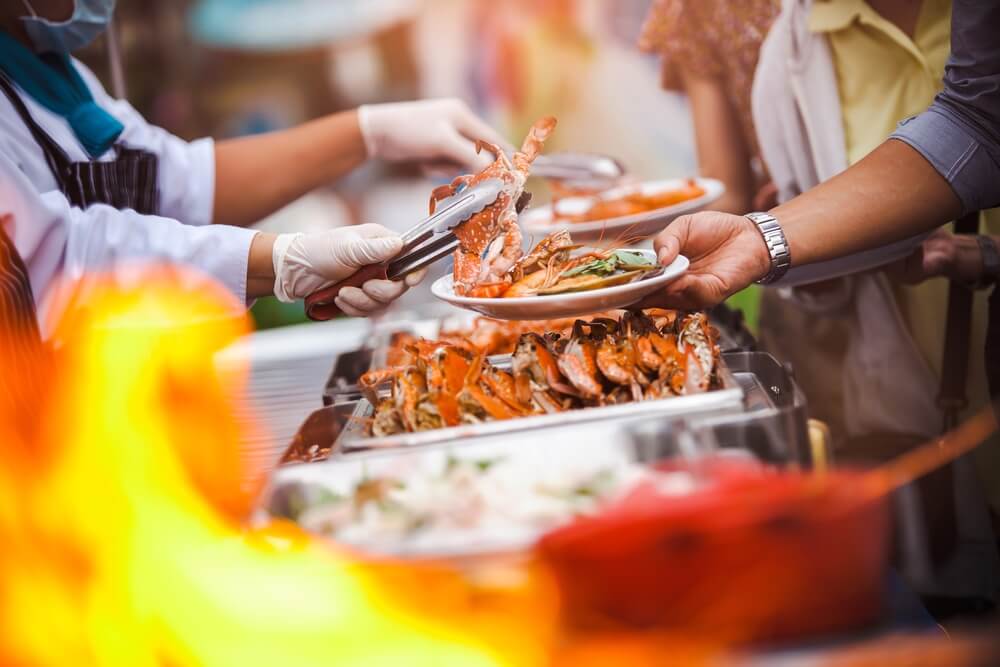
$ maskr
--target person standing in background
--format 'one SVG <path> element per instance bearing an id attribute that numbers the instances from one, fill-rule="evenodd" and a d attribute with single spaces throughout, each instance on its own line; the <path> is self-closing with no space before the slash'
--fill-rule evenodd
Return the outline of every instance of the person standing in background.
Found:
<path id="1" fill-rule="evenodd" d="M 768 189 L 761 192 L 768 180 L 763 169 L 751 112 L 751 88 L 761 45 L 780 9 L 780 0 L 655 0 L 649 11 L 639 39 L 639 49 L 662 56 L 662 86 L 666 89 L 685 93 L 689 100 L 693 119 L 700 174 L 718 179 L 726 185 L 726 194 L 712 206 L 719 210 L 740 213 L 750 210 L 757 195 L 767 196 Z"/>
<path id="2" fill-rule="evenodd" d="M 682 92 L 688 97 L 694 128 L 700 175 L 723 181 L 727 193 L 713 204 L 713 209 L 741 215 L 751 210 L 765 210 L 774 204 L 775 190 L 765 170 L 751 108 L 751 90 L 762 44 L 781 8 L 781 0 L 654 0 L 639 39 L 639 49 L 662 56 L 662 88 Z M 834 320 L 817 321 L 811 314 L 767 291 L 751 288 L 735 296 L 731 304 L 751 312 L 759 310 L 758 335 L 761 347 L 793 367 L 797 378 L 809 397 L 811 415 L 829 424 L 837 436 L 842 430 L 843 399 L 839 383 L 831 383 L 829 379 L 838 375 L 848 333 L 846 326 Z M 820 344 L 802 345 L 806 338 Z"/>

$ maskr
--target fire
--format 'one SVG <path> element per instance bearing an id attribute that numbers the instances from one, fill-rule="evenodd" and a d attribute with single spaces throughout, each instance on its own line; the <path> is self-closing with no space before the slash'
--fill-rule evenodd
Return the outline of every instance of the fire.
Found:
<path id="1" fill-rule="evenodd" d="M 176 271 L 152 270 L 133 288 L 100 287 L 57 323 L 55 338 L 64 344 L 34 372 L 42 388 L 30 397 L 42 420 L 27 420 L 20 405 L 0 396 L 0 576 L 0 665 L 221 665 L 460 665 L 541 664 L 554 614 L 550 596 L 522 571 L 520 581 L 473 581 L 442 565 L 372 564 L 359 561 L 283 523 L 247 528 L 255 494 L 240 485 L 249 471 L 240 469 L 238 426 L 231 417 L 231 397 L 241 395 L 240 378 L 220 377 L 211 361 L 218 350 L 249 330 L 247 319 L 218 287 L 178 287 Z M 0 349 L 0 368 L 7 386 L 25 386 L 23 379 L 8 376 L 13 365 Z"/>

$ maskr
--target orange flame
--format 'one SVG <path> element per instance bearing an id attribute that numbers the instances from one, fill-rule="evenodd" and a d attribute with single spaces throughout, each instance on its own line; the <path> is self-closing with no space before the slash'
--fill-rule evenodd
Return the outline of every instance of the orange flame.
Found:
<path id="1" fill-rule="evenodd" d="M 247 320 L 220 287 L 177 287 L 176 270 L 149 271 L 135 288 L 100 287 L 58 323 L 55 336 L 65 345 L 31 370 L 43 389 L 27 397 L 43 417 L 41 423 L 23 418 L 23 403 L 0 398 L 0 665 L 242 665 L 528 665 L 544 663 L 554 617 L 553 599 L 524 568 L 520 579 L 475 580 L 444 565 L 375 564 L 359 562 L 283 523 L 250 530 L 246 526 L 255 495 L 239 484 L 251 471 L 241 470 L 230 397 L 240 395 L 242 379 L 219 376 L 212 355 L 249 329 Z M 11 347 L 0 351 L 0 367 L 6 386 L 25 387 L 24 377 L 12 377 Z"/>

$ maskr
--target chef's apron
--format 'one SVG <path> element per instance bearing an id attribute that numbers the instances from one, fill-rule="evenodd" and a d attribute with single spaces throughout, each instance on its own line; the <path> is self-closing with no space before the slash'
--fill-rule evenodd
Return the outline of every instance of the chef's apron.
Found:
<path id="1" fill-rule="evenodd" d="M 50 137 L 33 118 L 10 79 L 0 70 L 0 89 L 6 95 L 40 147 L 61 191 L 73 206 L 86 209 L 95 204 L 105 204 L 120 210 L 132 209 L 141 214 L 155 214 L 158 210 L 158 157 L 146 151 L 129 148 L 119 143 L 114 146 L 116 157 L 110 161 L 73 162 L 59 144 Z M 0 391 L 9 405 L 19 406 L 16 411 L 26 418 L 38 411 L 43 399 L 40 360 L 48 353 L 42 344 L 28 271 L 13 242 L 0 225 L 0 326 L 4 333 L 0 338 L 0 362 L 6 367 L 0 370 Z M 15 219 L 14 224 L 25 224 Z"/>

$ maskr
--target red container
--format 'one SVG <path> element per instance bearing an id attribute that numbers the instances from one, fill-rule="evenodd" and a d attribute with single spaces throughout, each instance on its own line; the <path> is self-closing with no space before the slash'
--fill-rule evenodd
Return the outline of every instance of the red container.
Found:
<path id="1" fill-rule="evenodd" d="M 642 485 L 597 516 L 582 518 L 545 536 L 536 546 L 543 560 L 552 567 L 562 593 L 565 621 L 574 629 L 609 627 L 662 628 L 729 644 L 790 639 L 849 631 L 876 621 L 882 613 L 883 579 L 887 563 L 889 516 L 886 498 L 873 498 L 860 473 L 840 472 L 818 477 L 807 473 L 769 471 L 753 464 L 715 461 L 698 468 L 703 484 L 691 494 L 679 497 L 661 494 L 655 482 Z"/>

